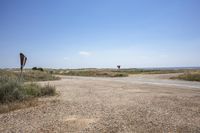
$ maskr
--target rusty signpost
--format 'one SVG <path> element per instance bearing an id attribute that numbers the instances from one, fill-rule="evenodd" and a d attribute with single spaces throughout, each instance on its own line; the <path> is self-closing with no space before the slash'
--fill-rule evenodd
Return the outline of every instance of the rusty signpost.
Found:
<path id="1" fill-rule="evenodd" d="M 22 53 L 20 53 L 20 63 L 21 65 L 20 70 L 21 68 L 20 77 L 20 81 L 21 81 L 23 74 L 22 76 L 23 72 L 23 69 L 26 63 L 27 59 L 27 57 Z"/>

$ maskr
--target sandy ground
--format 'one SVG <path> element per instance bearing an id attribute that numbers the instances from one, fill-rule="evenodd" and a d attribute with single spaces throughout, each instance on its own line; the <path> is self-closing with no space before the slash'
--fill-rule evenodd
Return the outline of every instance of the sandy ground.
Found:
<path id="1" fill-rule="evenodd" d="M 166 133 L 170 132 L 191 133 L 196 133 L 200 132 L 200 83 L 174 80 L 169 80 L 170 74 L 166 74 L 164 75 L 140 75 L 123 78 L 102 78 L 80 77 L 62 77 L 62 80 L 48 82 L 51 84 L 56 86 L 59 93 L 58 96 L 47 98 L 41 98 L 42 103 L 38 106 L 19 110 L 4 114 L 0 114 L 0 132 L 25 132 L 23 133 L 31 132 L 35 133 L 42 132 L 75 132 L 108 133 L 113 133 L 117 132 L 124 133 L 143 133 L 150 132 L 155 133 L 159 132 Z M 47 81 L 40 84 L 48 83 Z"/>

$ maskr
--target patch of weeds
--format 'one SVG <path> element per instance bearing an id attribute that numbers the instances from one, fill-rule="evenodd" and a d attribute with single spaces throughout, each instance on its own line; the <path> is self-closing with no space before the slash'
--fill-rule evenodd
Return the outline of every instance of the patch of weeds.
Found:
<path id="1" fill-rule="evenodd" d="M 15 110 L 15 108 L 18 108 L 31 105 L 32 104 L 31 99 L 35 99 L 34 100 L 38 97 L 47 96 L 52 96 L 56 94 L 56 88 L 53 86 L 49 85 L 41 86 L 35 83 L 31 83 L 25 84 L 14 79 L 13 79 L 6 77 L 0 77 L 0 112 L 6 112 L 6 110 Z"/>

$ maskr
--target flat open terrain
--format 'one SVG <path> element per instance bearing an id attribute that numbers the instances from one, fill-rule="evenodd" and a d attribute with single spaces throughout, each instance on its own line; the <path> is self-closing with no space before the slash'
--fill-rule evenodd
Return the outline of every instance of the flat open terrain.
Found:
<path id="1" fill-rule="evenodd" d="M 193 82 L 173 80 L 169 80 L 168 78 L 176 74 L 164 74 L 162 75 L 138 75 L 121 78 L 105 78 L 83 77 L 69 77 L 62 76 L 62 80 L 56 81 L 49 81 L 50 84 L 55 85 L 59 92 L 58 96 L 39 99 L 42 103 L 38 106 L 19 110 L 4 114 L 0 114 L 0 132 L 90 132 L 94 133 L 102 132 L 109 133 L 121 132 L 125 133 L 136 132 L 179 132 L 184 133 L 193 132 L 191 133 L 200 132 L 200 82 Z M 42 85 L 49 82 L 41 82 Z"/>

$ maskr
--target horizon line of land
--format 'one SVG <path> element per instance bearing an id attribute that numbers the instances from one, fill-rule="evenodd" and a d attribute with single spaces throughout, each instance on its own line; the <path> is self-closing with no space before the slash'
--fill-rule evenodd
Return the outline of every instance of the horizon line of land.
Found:
<path id="1" fill-rule="evenodd" d="M 173 67 L 173 66 L 171 67 L 123 67 L 120 69 L 200 69 L 200 66 L 179 66 Z M 86 69 L 117 69 L 117 67 L 82 67 L 78 68 L 77 66 L 77 68 L 73 68 L 61 67 L 60 68 L 56 67 L 41 67 L 39 68 L 48 69 L 67 69 L 71 70 Z M 14 68 L 10 67 L 0 67 L 0 69 L 21 69 L 18 67 L 12 67 Z M 34 67 L 27 67 L 24 69 L 31 69 Z"/>

